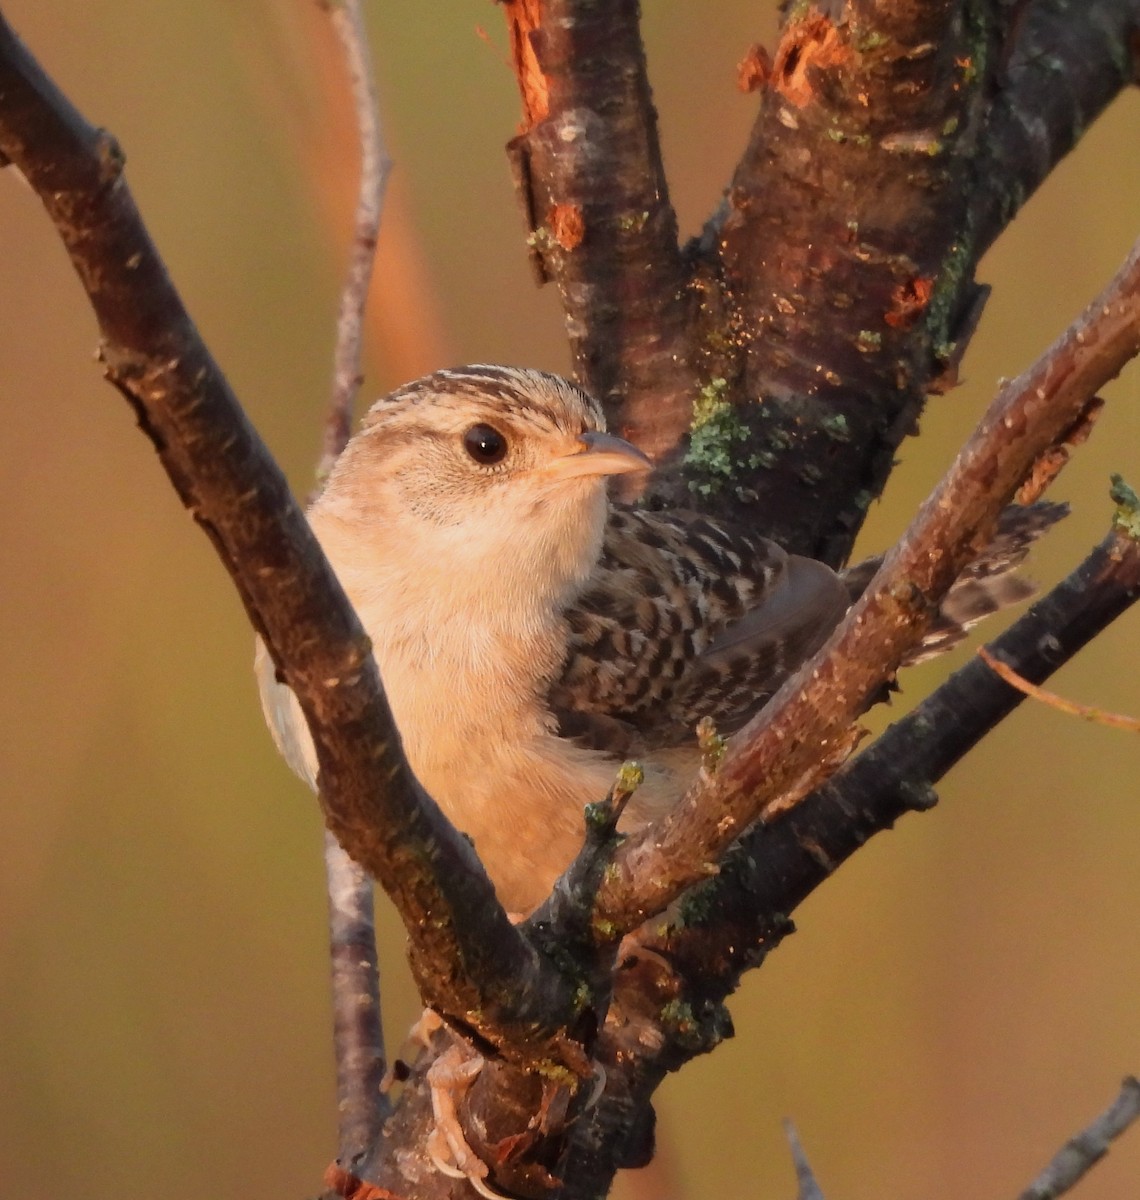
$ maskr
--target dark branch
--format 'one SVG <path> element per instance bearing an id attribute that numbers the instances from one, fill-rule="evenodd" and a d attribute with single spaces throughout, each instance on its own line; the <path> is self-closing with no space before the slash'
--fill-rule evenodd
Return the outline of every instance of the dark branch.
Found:
<path id="1" fill-rule="evenodd" d="M 755 457 L 763 469 L 718 479 L 691 457 L 686 477 L 699 488 L 714 487 L 714 507 L 763 513 L 767 533 L 786 547 L 837 563 L 844 560 L 869 504 L 885 483 L 897 445 L 913 428 L 927 390 L 976 305 L 971 246 L 963 238 L 965 213 L 995 53 L 1003 32 L 998 21 L 964 21 L 959 2 L 885 5 L 849 0 L 841 6 L 794 6 L 782 32 L 756 123 L 722 206 L 701 242 L 700 253 L 722 282 L 723 317 L 737 333 L 714 372 L 732 381 L 738 426 L 734 456 L 744 465 Z"/>
<path id="2" fill-rule="evenodd" d="M 731 743 L 715 777 L 703 776 L 664 821 L 631 838 L 618 854 L 600 898 L 603 915 L 627 930 L 663 907 L 685 887 L 706 877 L 727 845 L 762 813 L 773 814 L 782 797 L 802 795 L 837 766 L 854 721 L 920 638 L 939 602 L 973 554 L 989 537 L 997 517 L 1039 455 L 1070 429 L 1092 395 L 1140 351 L 1140 242 L 1107 288 L 1031 370 L 1005 386 L 941 483 L 830 640 Z"/>
<path id="3" fill-rule="evenodd" d="M 988 116 L 986 142 L 990 166 L 980 177 L 971 200 L 980 251 L 989 247 L 1060 160 L 1074 147 L 1081 135 L 1122 89 L 1140 79 L 1140 0 L 1085 0 L 1080 4 L 1039 2 L 1029 5 L 1016 33 L 998 93 Z"/>
<path id="4" fill-rule="evenodd" d="M 331 833 L 325 832 L 325 858 L 329 913 L 330 970 L 333 1016 L 333 1045 L 337 1079 L 338 1161 L 347 1167 L 359 1159 L 373 1144 L 392 1108 L 380 1087 L 387 1069 L 381 1018 L 379 959 L 376 945 L 372 880 L 344 851 Z"/>
<path id="5" fill-rule="evenodd" d="M 688 366 L 689 307 L 673 209 L 670 204 L 640 32 L 638 0 L 615 0 L 605 5 L 579 0 L 504 3 L 524 105 L 524 130 L 510 145 L 517 187 L 529 227 L 529 242 L 542 279 L 553 279 L 560 288 L 576 376 L 603 403 L 614 427 L 656 458 L 674 448 L 673 430 L 689 425 L 694 386 Z"/>
<path id="6" fill-rule="evenodd" d="M 530 1036 L 516 1039 L 514 1052 L 538 1054 L 547 1028 L 534 1014 L 557 1021 L 568 1005 L 562 981 L 541 963 L 507 920 L 471 848 L 420 788 L 407 767 L 367 640 L 279 470 L 245 416 L 187 313 L 143 224 L 122 174 L 123 157 L 112 136 L 89 125 L 47 77 L 0 16 L 0 149 L 22 173 L 46 206 L 88 294 L 104 337 L 101 350 L 108 377 L 130 402 L 184 504 L 210 538 L 284 679 L 301 702 L 316 747 L 326 822 L 341 843 L 388 890 L 412 936 L 414 969 L 426 997 L 443 1007 L 478 1016 L 484 1036 L 502 1042 L 501 1026 L 523 1021 Z"/>

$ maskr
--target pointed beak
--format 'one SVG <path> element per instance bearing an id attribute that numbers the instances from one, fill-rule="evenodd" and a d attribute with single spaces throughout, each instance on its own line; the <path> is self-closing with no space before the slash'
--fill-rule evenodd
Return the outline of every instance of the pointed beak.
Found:
<path id="1" fill-rule="evenodd" d="M 546 472 L 561 479 L 589 475 L 613 475 L 652 470 L 652 462 L 642 451 L 629 442 L 615 435 L 588 430 L 578 438 L 580 448 L 553 460 L 545 468 Z"/>

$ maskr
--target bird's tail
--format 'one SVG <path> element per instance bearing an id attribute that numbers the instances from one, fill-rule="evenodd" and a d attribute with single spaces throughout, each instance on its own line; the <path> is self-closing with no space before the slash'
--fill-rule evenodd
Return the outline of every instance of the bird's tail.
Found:
<path id="1" fill-rule="evenodd" d="M 1038 590 L 1032 581 L 1015 573 L 1035 541 L 1069 513 L 1069 505 L 1039 500 L 1031 505 L 1010 504 L 1000 515 L 994 536 L 977 557 L 970 562 L 948 592 L 923 640 L 904 661 L 904 665 L 911 665 L 939 655 L 960 642 L 974 625 L 995 612 L 1031 597 Z M 882 563 L 882 556 L 876 556 L 845 569 L 840 575 L 853 601 L 861 595 Z"/>

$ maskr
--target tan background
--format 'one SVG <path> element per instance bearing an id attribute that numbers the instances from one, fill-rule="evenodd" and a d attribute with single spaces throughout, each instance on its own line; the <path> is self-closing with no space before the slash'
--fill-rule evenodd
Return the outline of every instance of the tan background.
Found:
<path id="1" fill-rule="evenodd" d="M 334 1144 L 316 806 L 276 760 L 256 710 L 245 618 L 207 543 L 179 506 L 125 403 L 98 378 L 93 320 L 36 200 L 9 173 L 0 175 L 0 547 L 0 712 L 0 1190 L 7 1195 L 294 1197 L 314 1192 Z M 1027 705 L 944 785 L 942 805 L 875 842 L 802 908 L 794 936 L 732 1002 L 739 1037 L 664 1086 L 659 1111 L 687 1195 L 791 1196 L 793 1183 L 779 1118 L 794 1117 L 828 1196 L 1014 1196 L 1069 1133 L 1109 1102 L 1123 1073 L 1140 1069 L 1140 746 L 1135 738 Z M 334 216 L 350 204 L 337 115 L 328 108 L 328 42 L 309 3 L 11 0 L 3 9 L 86 114 L 122 139 L 131 183 L 187 302 L 262 433 L 302 492 L 314 459 L 344 242 Z M 374 30 L 395 174 L 377 298 L 387 313 L 371 340 L 367 396 L 434 365 L 482 359 L 566 367 L 556 296 L 531 284 L 502 146 L 518 121 L 498 12 L 483 0 L 436 6 L 404 0 L 373 7 Z M 1140 96 L 1123 98 L 1024 213 L 982 268 L 996 293 L 966 365 L 967 386 L 933 405 L 864 541 L 878 548 L 898 532 L 1004 376 L 1017 373 L 1100 287 L 1140 229 Z M 675 197 L 687 235 L 716 202 L 755 106 L 734 89 L 734 63 L 772 27 L 742 3 L 705 5 L 647 4 L 646 35 Z M 1056 489 L 1077 511 L 1036 556 L 1035 575 L 1055 582 L 1107 528 L 1109 471 L 1139 480 L 1140 373 L 1113 385 L 1101 428 Z M 1061 692 L 1112 709 L 1140 712 L 1140 614 L 1132 614 L 1055 679 Z M 1136 1195 L 1140 1131 L 1087 1181 L 1085 1200 Z M 389 1028 L 404 1029 L 415 1012 L 391 915 L 384 913 Z M 947 662 L 911 672 L 897 712 L 944 676 Z"/>

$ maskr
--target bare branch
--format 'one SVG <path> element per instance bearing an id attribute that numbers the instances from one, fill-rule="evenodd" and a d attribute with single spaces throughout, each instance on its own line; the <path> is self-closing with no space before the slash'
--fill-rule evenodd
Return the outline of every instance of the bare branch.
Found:
<path id="1" fill-rule="evenodd" d="M 987 119 L 986 147 L 990 165 L 980 174 L 971 200 L 980 251 L 991 245 L 1053 168 L 1071 150 L 1088 127 L 1120 91 L 1140 78 L 1140 0 L 1086 0 L 1080 5 L 1030 3 L 1014 34 L 1000 86 Z"/>
<path id="2" fill-rule="evenodd" d="M 320 463 L 317 470 L 318 482 L 325 478 L 350 436 L 353 405 L 362 380 L 361 357 L 364 316 L 372 274 L 386 187 L 392 166 L 383 139 L 371 55 L 359 0 L 317 0 L 326 11 L 343 48 L 356 113 L 360 150 L 360 180 L 347 278 L 341 296 L 334 361 L 334 382 Z"/>
<path id="3" fill-rule="evenodd" d="M 772 813 L 783 794 L 801 793 L 838 765 L 832 757 L 873 695 L 918 641 L 942 597 L 980 544 L 987 540 L 997 517 L 1039 455 L 1073 424 L 1093 394 L 1140 350 L 1140 242 L 1104 292 L 1028 372 L 1004 387 L 945 477 L 830 640 L 731 743 L 715 776 L 702 775 L 679 806 L 660 823 L 635 836 L 620 850 L 599 899 L 603 914 L 627 930 L 664 906 L 684 888 L 706 876 L 725 847 L 763 812 Z"/>
<path id="4" fill-rule="evenodd" d="M 529 242 L 541 278 L 558 282 L 577 377 L 604 405 L 613 426 L 656 458 L 674 448 L 676 427 L 688 428 L 694 387 L 688 363 L 688 309 L 675 214 L 670 204 L 639 26 L 639 4 L 634 0 L 598 4 L 580 0 L 508 0 L 504 4 L 524 110 L 524 128 L 509 146 L 517 187 L 529 228 Z"/>
<path id="5" fill-rule="evenodd" d="M 1087 1127 L 1068 1141 L 1042 1173 L 1021 1195 L 1019 1200 L 1056 1200 L 1076 1185 L 1091 1168 L 1106 1155 L 1112 1142 L 1140 1117 L 1140 1082 L 1134 1077 L 1127 1077 L 1123 1082 L 1120 1093 L 1112 1105 Z"/>
<path id="6" fill-rule="evenodd" d="M 338 1162 L 348 1168 L 372 1146 L 391 1109 L 380 1087 L 387 1068 L 381 1020 L 378 955 L 376 945 L 371 879 L 345 852 L 330 832 L 326 832 L 324 853 L 329 905 L 330 965 L 333 1014 L 333 1042 L 337 1081 Z"/>
<path id="7" fill-rule="evenodd" d="M 797 1200 L 824 1200 L 824 1195 L 816 1179 L 797 1131 L 791 1119 L 785 1119 L 783 1125 L 795 1168 L 797 1180 Z"/>
<path id="8" fill-rule="evenodd" d="M 364 633 L 284 480 L 196 331 L 145 228 L 122 174 L 123 156 L 112 136 L 89 125 L 39 67 L 0 15 L 0 151 L 8 156 L 40 197 L 66 246 L 99 321 L 106 375 L 130 402 L 182 501 L 210 538 L 283 678 L 299 699 L 316 746 L 325 819 L 342 845 L 391 895 L 412 937 L 412 966 L 427 999 L 469 1015 L 491 1041 L 502 1040 L 503 1024 L 529 1031 L 510 1045 L 514 1053 L 544 1055 L 547 1027 L 533 1016 L 566 1013 L 566 984 L 540 962 L 505 916 L 473 851 L 410 774 Z"/>
<path id="9" fill-rule="evenodd" d="M 379 1087 L 386 1070 L 379 983 L 379 958 L 376 947 L 373 885 L 370 876 L 346 853 L 331 834 L 325 834 L 324 856 L 329 904 L 334 1057 L 337 1071 L 338 1160 L 347 1167 L 363 1156 L 375 1140 L 391 1107 Z M 359 136 L 360 178 L 347 276 L 341 293 L 334 358 L 334 376 L 320 459 L 315 473 L 319 489 L 350 437 L 353 407 L 360 384 L 364 320 L 390 165 L 383 139 L 371 56 L 359 0 L 318 1 L 329 14 L 343 51 Z"/>

